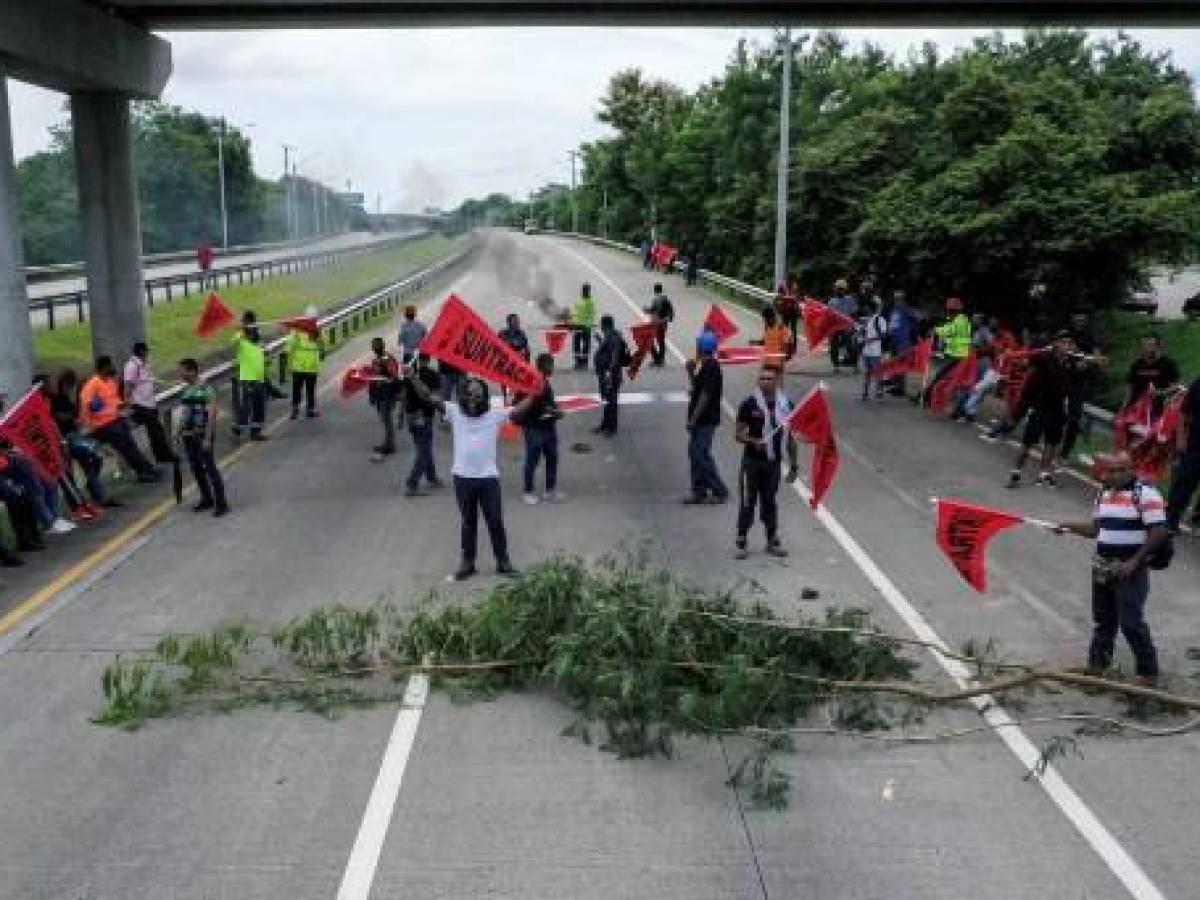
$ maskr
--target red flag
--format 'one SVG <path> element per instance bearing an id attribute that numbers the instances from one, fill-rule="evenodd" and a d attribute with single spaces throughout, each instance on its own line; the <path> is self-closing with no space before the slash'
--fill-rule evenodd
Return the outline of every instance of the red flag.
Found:
<path id="1" fill-rule="evenodd" d="M 1020 403 L 1032 371 L 1032 362 L 1034 355 L 1040 351 L 1033 349 L 1025 349 L 1014 347 L 1003 352 L 999 359 L 998 366 L 1005 381 L 1004 391 L 1007 411 L 1010 418 L 1015 418 Z"/>
<path id="2" fill-rule="evenodd" d="M 198 337 L 205 338 L 211 338 L 234 322 L 234 315 L 225 305 L 216 293 L 211 293 L 208 297 L 196 326 L 195 332 Z"/>
<path id="3" fill-rule="evenodd" d="M 928 337 L 918 342 L 916 346 L 916 367 L 914 371 L 923 376 L 927 376 L 930 372 L 933 353 L 933 341 L 932 337 Z"/>
<path id="4" fill-rule="evenodd" d="M 814 509 L 819 505 L 833 483 L 839 463 L 839 457 L 828 398 L 827 389 L 823 383 L 812 389 L 796 406 L 786 423 L 793 434 L 814 446 L 810 475 L 812 495 L 809 505 Z"/>
<path id="5" fill-rule="evenodd" d="M 878 377 L 881 381 L 897 377 L 912 372 L 923 375 L 927 374 L 932 354 L 932 340 L 927 337 L 903 353 L 885 361 L 881 364 Z"/>
<path id="6" fill-rule="evenodd" d="M 565 347 L 567 338 L 570 333 L 568 329 L 554 328 L 542 330 L 542 336 L 548 352 L 555 355 L 561 352 Z"/>
<path id="7" fill-rule="evenodd" d="M 715 303 L 710 306 L 704 321 L 704 328 L 712 332 L 717 338 L 719 344 L 735 336 L 739 331 L 738 325 Z"/>
<path id="8" fill-rule="evenodd" d="M 855 323 L 853 319 L 812 298 L 805 298 L 801 303 L 805 335 L 809 350 L 814 350 L 832 335 L 855 328 Z"/>
<path id="9" fill-rule="evenodd" d="M 657 323 L 651 321 L 631 325 L 630 330 L 635 346 L 632 361 L 628 368 L 629 380 L 635 380 L 645 359 L 649 354 L 658 330 Z"/>
<path id="10" fill-rule="evenodd" d="M 592 410 L 599 408 L 600 404 L 600 400 L 594 397 L 578 395 L 568 395 L 556 398 L 556 404 L 559 409 L 565 413 L 571 413 Z"/>
<path id="11" fill-rule="evenodd" d="M 540 392 L 544 382 L 540 373 L 520 354 L 503 342 L 478 314 L 456 295 L 449 295 L 432 329 L 420 345 L 420 350 L 461 370 L 507 387 L 517 393 L 526 395 Z"/>
<path id="12" fill-rule="evenodd" d="M 285 318 L 282 323 L 287 328 L 305 333 L 316 340 L 320 335 L 320 326 L 316 316 L 306 316 L 308 315 Z"/>
<path id="13" fill-rule="evenodd" d="M 723 365 L 736 365 L 762 363 L 766 358 L 765 347 L 753 345 L 747 346 L 719 347 L 715 356 Z"/>
<path id="14" fill-rule="evenodd" d="M 515 442 L 521 439 L 522 433 L 522 428 L 510 419 L 502 423 L 499 433 L 499 437 L 506 442 Z"/>
<path id="15" fill-rule="evenodd" d="M 1154 384 L 1150 384 L 1140 397 L 1127 404 L 1119 411 L 1114 421 L 1114 443 L 1118 449 L 1127 449 L 1142 437 L 1149 433 L 1152 425 L 1153 405 L 1155 394 Z"/>
<path id="16" fill-rule="evenodd" d="M 1186 391 L 1178 391 L 1167 403 L 1160 418 L 1154 421 L 1144 437 L 1132 436 L 1129 449 L 1136 475 L 1143 481 L 1154 483 L 1163 479 L 1177 450 L 1184 419 L 1183 415 Z"/>
<path id="17" fill-rule="evenodd" d="M 372 364 L 362 364 L 347 369 L 343 375 L 341 387 L 341 394 L 343 398 L 348 398 L 364 390 L 375 377 Z"/>
<path id="18" fill-rule="evenodd" d="M 1023 521 L 1021 516 L 955 500 L 937 499 L 937 543 L 961 575 L 976 591 L 986 591 L 986 545 L 994 535 Z"/>
<path id="19" fill-rule="evenodd" d="M 0 432 L 33 466 L 41 477 L 48 482 L 54 483 L 66 473 L 66 467 L 62 452 L 62 437 L 53 418 L 48 401 L 38 387 L 34 387 L 5 413 L 0 422 Z"/>
<path id="20" fill-rule="evenodd" d="M 962 390 L 970 390 L 976 382 L 978 371 L 978 363 L 975 351 L 973 349 L 966 357 L 958 362 L 950 372 L 935 385 L 930 393 L 930 406 L 935 412 L 942 413 L 948 412 L 956 392 Z"/>

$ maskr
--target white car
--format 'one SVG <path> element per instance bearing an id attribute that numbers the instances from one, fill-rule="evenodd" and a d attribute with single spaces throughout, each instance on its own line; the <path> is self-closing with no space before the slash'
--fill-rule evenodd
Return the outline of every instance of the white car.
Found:
<path id="1" fill-rule="evenodd" d="M 536 234 L 538 230 L 535 220 L 526 220 L 524 224 L 524 233 L 528 235 Z"/>

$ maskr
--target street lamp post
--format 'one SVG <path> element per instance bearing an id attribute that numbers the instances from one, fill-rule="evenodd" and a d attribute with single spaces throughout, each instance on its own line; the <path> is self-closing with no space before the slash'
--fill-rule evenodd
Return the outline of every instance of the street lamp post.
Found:
<path id="1" fill-rule="evenodd" d="M 776 286 L 785 283 L 787 264 L 787 221 L 788 175 L 790 152 L 790 100 L 791 64 L 793 49 L 791 38 L 791 28 L 786 28 L 783 37 L 782 81 L 780 107 L 780 131 L 779 154 L 777 166 L 777 214 L 774 257 L 774 280 Z"/>
<path id="2" fill-rule="evenodd" d="M 224 116 L 220 120 L 220 125 L 217 138 L 220 200 L 220 209 L 222 224 L 222 249 L 227 251 L 229 245 L 225 171 L 223 149 L 226 124 Z"/>
<path id="3" fill-rule="evenodd" d="M 576 174 L 576 162 L 579 155 L 577 151 L 572 150 L 567 152 L 571 162 L 572 173 L 571 190 L 572 222 L 572 233 L 578 233 L 578 206 L 576 192 L 577 175 Z"/>

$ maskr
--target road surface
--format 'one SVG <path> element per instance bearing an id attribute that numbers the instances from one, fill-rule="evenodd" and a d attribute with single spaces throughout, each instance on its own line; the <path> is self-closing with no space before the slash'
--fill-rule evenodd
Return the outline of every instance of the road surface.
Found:
<path id="1" fill-rule="evenodd" d="M 547 697 L 527 695 L 461 707 L 435 691 L 420 709 L 375 708 L 331 723 L 301 712 L 254 711 L 152 722 L 133 735 L 92 726 L 102 670 L 116 651 L 148 647 L 165 631 L 200 631 L 242 617 L 273 624 L 325 603 L 368 605 L 384 596 L 403 607 L 431 590 L 460 591 L 444 581 L 457 562 L 457 512 L 445 492 L 409 500 L 400 495 L 411 448 L 381 466 L 366 461 L 378 424 L 362 400 L 340 401 L 332 393 L 319 420 L 283 424 L 268 443 L 246 454 L 227 475 L 235 513 L 221 522 L 179 511 L 90 573 L 31 618 L 0 641 L 0 898 L 332 898 L 468 898 L 860 898 L 872 900 L 1196 897 L 1200 871 L 1195 836 L 1200 738 L 1088 741 L 1085 760 L 1067 759 L 1049 788 L 1023 778 L 1026 766 L 990 731 L 947 744 L 894 746 L 836 738 L 804 737 L 784 763 L 794 778 L 786 812 L 754 812 L 725 784 L 738 742 L 684 742 L 674 760 L 621 761 L 559 734 L 572 715 Z M 518 567 L 560 550 L 591 558 L 649 536 L 681 577 L 715 588 L 754 578 L 781 615 L 819 615 L 826 602 L 868 607 L 881 627 L 905 634 L 923 624 L 955 648 L 971 636 L 994 636 L 1011 656 L 1062 665 L 1079 662 L 1089 633 L 1087 544 L 1018 529 L 993 543 L 992 591 L 980 596 L 967 590 L 934 547 L 929 495 L 960 496 L 1059 520 L 1085 515 L 1089 489 L 1069 481 L 1060 492 L 1003 490 L 1009 449 L 982 443 L 971 428 L 932 419 L 903 402 L 860 404 L 851 377 L 830 378 L 826 361 L 812 357 L 787 386 L 796 397 L 819 377 L 830 379 L 842 468 L 821 519 L 791 490 L 781 491 L 781 528 L 790 559 L 768 559 L 755 532 L 749 562 L 732 560 L 734 507 L 681 507 L 688 484 L 679 358 L 625 386 L 650 399 L 623 407 L 620 436 L 608 442 L 590 435 L 592 413 L 565 419 L 561 446 L 586 441 L 591 453 L 564 452 L 560 479 L 567 503 L 527 507 L 519 502 L 519 450 L 502 445 L 505 515 Z M 651 278 L 628 256 L 556 238 L 499 235 L 437 295 L 454 290 L 496 322 L 513 310 L 531 327 L 543 323 L 521 286 L 548 282 L 560 303 L 590 281 L 600 308 L 627 326 L 650 295 Z M 1189 648 L 1199 644 L 1200 557 L 1186 546 L 1170 571 L 1155 576 L 1150 616 L 1168 672 L 1186 684 Z M 679 315 L 671 339 L 685 352 L 712 298 L 671 276 L 666 285 Z M 737 452 L 728 419 L 718 432 L 717 459 L 727 482 L 735 483 Z M 736 404 L 752 387 L 753 370 L 727 368 L 725 399 Z M 559 394 L 595 391 L 592 377 L 564 370 L 555 381 Z M 484 540 L 481 577 L 469 590 L 495 584 Z M 445 475 L 450 441 L 439 431 L 436 458 Z M 365 337 L 329 367 L 334 374 L 364 348 Z M 935 718 L 963 725 L 980 720 L 962 711 Z M 753 316 L 730 307 L 744 330 L 757 334 Z M 800 601 L 805 586 L 819 591 L 818 601 Z"/>

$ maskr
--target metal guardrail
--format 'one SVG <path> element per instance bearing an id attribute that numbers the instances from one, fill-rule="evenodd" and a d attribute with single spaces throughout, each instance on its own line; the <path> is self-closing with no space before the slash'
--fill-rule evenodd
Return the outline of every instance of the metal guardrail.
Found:
<path id="1" fill-rule="evenodd" d="M 144 281 L 145 303 L 151 308 L 159 301 L 171 303 L 178 297 L 187 298 L 194 292 L 200 293 L 220 287 L 223 281 L 225 287 L 264 279 L 281 274 L 291 274 L 337 264 L 348 258 L 401 245 L 429 234 L 428 230 L 418 230 L 387 240 L 341 248 L 315 251 L 211 269 L 207 274 L 197 271 L 148 278 Z M 28 300 L 30 314 L 45 313 L 47 329 L 53 330 L 58 323 L 57 310 L 64 307 L 73 308 L 75 323 L 87 322 L 88 294 L 87 288 Z"/>
<path id="2" fill-rule="evenodd" d="M 473 252 L 474 246 L 470 245 L 421 270 L 352 301 L 345 306 L 320 317 L 318 321 L 322 334 L 332 344 L 347 339 L 355 332 L 379 318 L 396 310 L 402 301 L 425 287 L 436 277 L 460 263 Z M 203 372 L 202 378 L 210 383 L 228 378 L 234 370 L 235 360 L 229 360 Z M 281 377 L 284 362 L 282 352 L 288 338 L 284 335 L 268 343 L 264 349 L 268 357 L 278 357 Z M 156 400 L 160 407 L 168 407 L 178 399 L 184 388 L 182 383 L 156 395 Z"/>
<path id="3" fill-rule="evenodd" d="M 728 291 L 755 300 L 761 305 L 767 305 L 773 302 L 775 296 L 772 292 L 706 269 L 698 269 L 699 279 L 714 284 Z M 1111 411 L 1087 402 L 1083 407 L 1083 421 L 1080 430 L 1085 437 L 1090 435 L 1096 426 L 1111 432 L 1116 415 Z M 544 233 L 575 239 L 640 256 L 640 249 L 635 246 L 581 233 L 569 232 L 545 231 Z M 673 267 L 677 271 L 683 271 L 685 267 L 678 260 Z"/>

